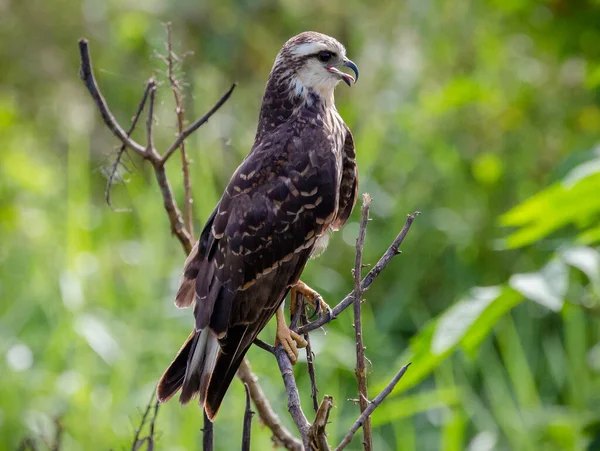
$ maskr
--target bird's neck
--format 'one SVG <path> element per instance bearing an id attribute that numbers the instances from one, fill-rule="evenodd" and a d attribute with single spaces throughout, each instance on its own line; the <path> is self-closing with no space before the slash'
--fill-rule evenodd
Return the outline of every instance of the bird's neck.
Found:
<path id="1" fill-rule="evenodd" d="M 306 113 L 324 116 L 326 111 L 330 109 L 335 109 L 333 89 L 321 92 L 304 86 L 300 81 L 292 75 L 272 73 L 267 83 L 264 94 L 259 119 L 256 140 L 293 118 Z"/>

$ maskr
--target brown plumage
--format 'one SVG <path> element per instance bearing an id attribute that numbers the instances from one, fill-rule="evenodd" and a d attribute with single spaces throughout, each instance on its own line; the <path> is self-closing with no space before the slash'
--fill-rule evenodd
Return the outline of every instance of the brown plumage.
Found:
<path id="1" fill-rule="evenodd" d="M 240 364 L 251 344 L 282 303 L 290 287 L 297 282 L 307 261 L 329 228 L 337 230 L 347 221 L 356 200 L 357 174 L 352 134 L 337 112 L 332 91 L 341 79 L 349 85 L 355 80 L 335 67 L 350 66 L 358 76 L 356 65 L 346 58 L 344 47 L 333 38 L 314 32 L 305 32 L 289 40 L 278 54 L 265 89 L 255 141 L 251 151 L 234 173 L 221 199 L 205 225 L 199 240 L 185 262 L 183 279 L 175 301 L 178 307 L 194 306 L 195 328 L 158 384 L 158 397 L 164 403 L 181 388 L 180 403 L 187 403 L 198 394 L 209 418 L 213 419 Z"/>

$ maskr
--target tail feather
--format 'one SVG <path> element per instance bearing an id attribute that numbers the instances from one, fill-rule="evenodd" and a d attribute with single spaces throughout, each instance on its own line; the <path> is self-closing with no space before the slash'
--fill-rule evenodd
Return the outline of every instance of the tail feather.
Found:
<path id="1" fill-rule="evenodd" d="M 182 346 L 174 359 L 159 381 L 157 388 L 157 396 L 160 402 L 166 402 L 179 390 L 184 380 L 187 364 L 188 356 L 192 348 L 196 334 L 195 332 L 192 332 Z"/>
<path id="2" fill-rule="evenodd" d="M 201 404 L 203 403 L 209 381 L 216 362 L 219 346 L 216 336 L 207 329 L 192 332 L 169 367 L 158 382 L 157 395 L 160 402 L 167 402 L 181 387 L 180 403 L 185 404 L 199 394 Z"/>
<path id="3" fill-rule="evenodd" d="M 207 388 L 204 406 L 208 418 L 212 421 L 216 415 L 219 409 L 225 395 L 249 347 L 245 340 L 248 330 L 248 325 L 232 327 L 228 331 L 228 340 L 225 346 L 224 352 L 219 353 L 212 371 L 212 375 Z"/>

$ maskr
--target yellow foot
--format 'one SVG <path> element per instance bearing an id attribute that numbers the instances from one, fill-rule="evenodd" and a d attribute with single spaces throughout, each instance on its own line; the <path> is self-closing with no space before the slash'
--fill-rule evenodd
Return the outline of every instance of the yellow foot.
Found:
<path id="1" fill-rule="evenodd" d="M 286 323 L 284 313 L 282 308 L 278 309 L 276 314 L 277 326 L 275 346 L 281 344 L 286 352 L 292 364 L 296 364 L 298 359 L 298 348 L 303 348 L 307 346 L 307 342 L 302 336 L 291 330 L 289 328 Z"/>
<path id="2" fill-rule="evenodd" d="M 295 309 L 295 305 L 296 293 L 302 294 L 307 300 L 315 309 L 315 314 L 322 315 L 325 311 L 331 317 L 332 311 L 328 304 L 324 301 L 320 294 L 301 281 L 298 281 L 291 289 L 291 307 L 292 317 Z"/>

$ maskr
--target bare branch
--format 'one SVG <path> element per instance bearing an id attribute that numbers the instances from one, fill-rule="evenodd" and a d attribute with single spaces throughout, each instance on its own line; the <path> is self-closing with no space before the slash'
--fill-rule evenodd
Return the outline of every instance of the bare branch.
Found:
<path id="1" fill-rule="evenodd" d="M 81 60 L 81 64 L 79 72 L 80 77 L 86 86 L 96 105 L 106 125 L 122 143 L 133 150 L 140 155 L 144 157 L 145 147 L 131 139 L 119 124 L 110 110 L 100 90 L 93 74 L 91 58 L 90 56 L 88 42 L 86 39 L 79 39 L 79 47 Z"/>
<path id="2" fill-rule="evenodd" d="M 155 425 L 159 407 L 159 402 L 156 396 L 156 392 L 153 390 L 140 421 L 139 425 L 135 432 L 134 438 L 132 442 L 131 451 L 136 451 L 140 449 L 142 445 L 148 443 L 147 449 L 149 450 L 153 449 L 155 438 Z M 154 407 L 153 414 L 149 424 L 149 431 L 147 436 L 140 436 L 145 426 L 152 407 Z"/>
<path id="3" fill-rule="evenodd" d="M 187 256 L 191 252 L 193 245 L 193 239 L 185 227 L 183 221 L 181 212 L 177 206 L 169 181 L 168 181 L 164 166 L 157 164 L 154 167 L 156 180 L 160 188 L 163 199 L 163 204 L 169 219 L 172 233 L 178 238 Z"/>
<path id="4" fill-rule="evenodd" d="M 258 347 L 272 354 L 274 354 L 275 350 L 274 346 L 270 345 L 262 340 L 256 338 L 253 343 L 254 344 Z"/>
<path id="5" fill-rule="evenodd" d="M 166 59 L 167 67 L 167 76 L 173 93 L 178 127 L 178 134 L 182 135 L 184 131 L 184 115 L 183 94 L 178 80 L 175 75 L 175 69 L 177 58 L 173 50 L 172 43 L 172 27 L 170 22 L 166 23 L 167 33 L 167 55 Z M 192 212 L 192 205 L 191 180 L 189 170 L 189 162 L 185 148 L 185 141 L 182 141 L 180 146 L 184 189 L 184 222 L 190 235 L 194 236 Z"/>
<path id="6" fill-rule="evenodd" d="M 399 381 L 403 376 L 410 365 L 410 362 L 407 365 L 403 366 L 390 382 L 374 400 L 370 402 L 367 408 L 361 414 L 354 424 L 352 426 L 342 441 L 334 451 L 340 451 L 346 447 L 351 441 L 357 430 L 363 425 L 365 421 L 373 412 L 393 390 Z"/>
<path id="7" fill-rule="evenodd" d="M 250 392 L 247 384 L 244 384 L 245 391 L 246 397 L 246 404 L 244 416 L 243 427 L 242 448 L 241 446 L 242 451 L 250 451 L 251 437 L 251 424 L 254 413 L 251 409 L 250 396 Z"/>
<path id="8" fill-rule="evenodd" d="M 419 211 L 408 215 L 405 223 L 402 229 L 392 244 L 386 251 L 375 266 L 365 277 L 361 283 L 361 290 L 364 292 L 369 288 L 375 279 L 387 265 L 395 255 L 400 253 L 399 248 L 410 229 L 415 217 L 421 213 Z M 334 319 L 352 303 L 354 299 L 354 293 L 349 293 L 345 298 L 332 309 L 332 315 L 324 315 L 318 319 L 306 325 L 299 328 L 298 333 L 303 334 L 316 329 L 330 322 Z"/>
<path id="9" fill-rule="evenodd" d="M 147 141 L 145 155 L 149 156 L 154 148 L 154 143 L 152 130 L 154 118 L 154 110 L 156 90 L 156 81 L 152 78 L 148 81 L 148 85 L 150 90 L 150 99 L 149 104 L 148 115 L 146 123 L 146 131 Z"/>
<path id="10" fill-rule="evenodd" d="M 236 86 L 234 82 L 231 87 L 207 113 L 193 123 L 180 134 L 167 151 L 160 161 L 160 165 L 164 165 L 171 155 L 177 150 L 187 137 L 208 121 L 213 114 L 228 100 Z"/>
<path id="11" fill-rule="evenodd" d="M 178 238 L 187 256 L 193 247 L 193 239 L 183 222 L 181 212 L 177 206 L 172 190 L 165 171 L 164 164 L 170 155 L 180 146 L 182 142 L 208 120 L 230 97 L 236 85 L 234 84 L 212 109 L 182 132 L 162 159 L 153 147 L 150 152 L 146 152 L 146 147 L 132 140 L 123 130 L 110 111 L 93 75 L 91 58 L 87 39 L 80 39 L 79 46 L 81 59 L 80 76 L 97 106 L 106 125 L 121 142 L 152 164 L 157 182 L 160 188 L 164 206 L 168 216 L 172 233 Z M 238 375 L 242 381 L 248 384 L 251 397 L 258 411 L 260 418 L 272 431 L 276 441 L 282 444 L 288 449 L 298 451 L 302 449 L 302 445 L 281 423 L 277 415 L 272 409 L 254 374 L 251 370 L 248 362 L 245 358 L 239 370 Z M 137 117 L 141 112 L 151 89 L 151 82 L 148 83 Z"/>
<path id="12" fill-rule="evenodd" d="M 367 378 L 362 331 L 361 313 L 362 293 L 361 281 L 362 257 L 371 201 L 371 197 L 366 192 L 363 196 L 362 215 L 360 223 L 359 233 L 356 242 L 356 253 L 355 264 L 353 272 L 354 282 L 353 307 L 356 344 L 356 364 L 355 373 L 358 387 L 360 411 L 364 412 L 368 405 Z M 365 451 L 372 451 L 372 438 L 370 417 L 366 417 L 363 427 L 363 445 Z"/>
<path id="13" fill-rule="evenodd" d="M 302 443 L 282 424 L 278 416 L 273 410 L 259 384 L 257 376 L 253 373 L 248 361 L 245 358 L 236 375 L 248 386 L 251 397 L 261 420 L 272 432 L 275 443 L 285 447 L 286 449 L 294 451 L 303 451 Z"/>
<path id="14" fill-rule="evenodd" d="M 205 411 L 203 411 L 204 415 L 202 433 L 203 431 L 203 451 L 213 451 L 214 445 L 214 435 L 213 424 L 208 418 Z"/>
<path id="15" fill-rule="evenodd" d="M 306 353 L 307 363 L 307 369 L 309 376 L 311 384 L 311 396 L 313 403 L 313 407 L 316 413 L 319 409 L 318 396 L 318 390 L 316 382 L 316 374 L 314 360 L 314 354 L 312 350 L 309 333 L 305 333 L 303 336 L 307 343 L 307 345 L 305 349 Z M 300 319 L 302 325 L 309 323 L 303 310 Z"/>
<path id="16" fill-rule="evenodd" d="M 293 373 L 292 365 L 286 352 L 281 345 L 275 346 L 275 355 L 284 383 L 288 399 L 288 410 L 300 433 L 305 450 L 309 450 L 309 433 L 310 425 L 301 407 L 298 390 Z"/>
<path id="17" fill-rule="evenodd" d="M 109 207 L 113 208 L 111 200 L 111 190 L 122 156 L 128 147 L 124 144 L 122 144 L 117 154 L 117 156 L 112 166 L 105 191 L 105 198 Z M 126 134 L 129 138 L 134 130 L 140 117 L 146 103 L 152 84 L 150 80 L 147 84 L 137 110 L 133 117 L 132 122 Z"/>

